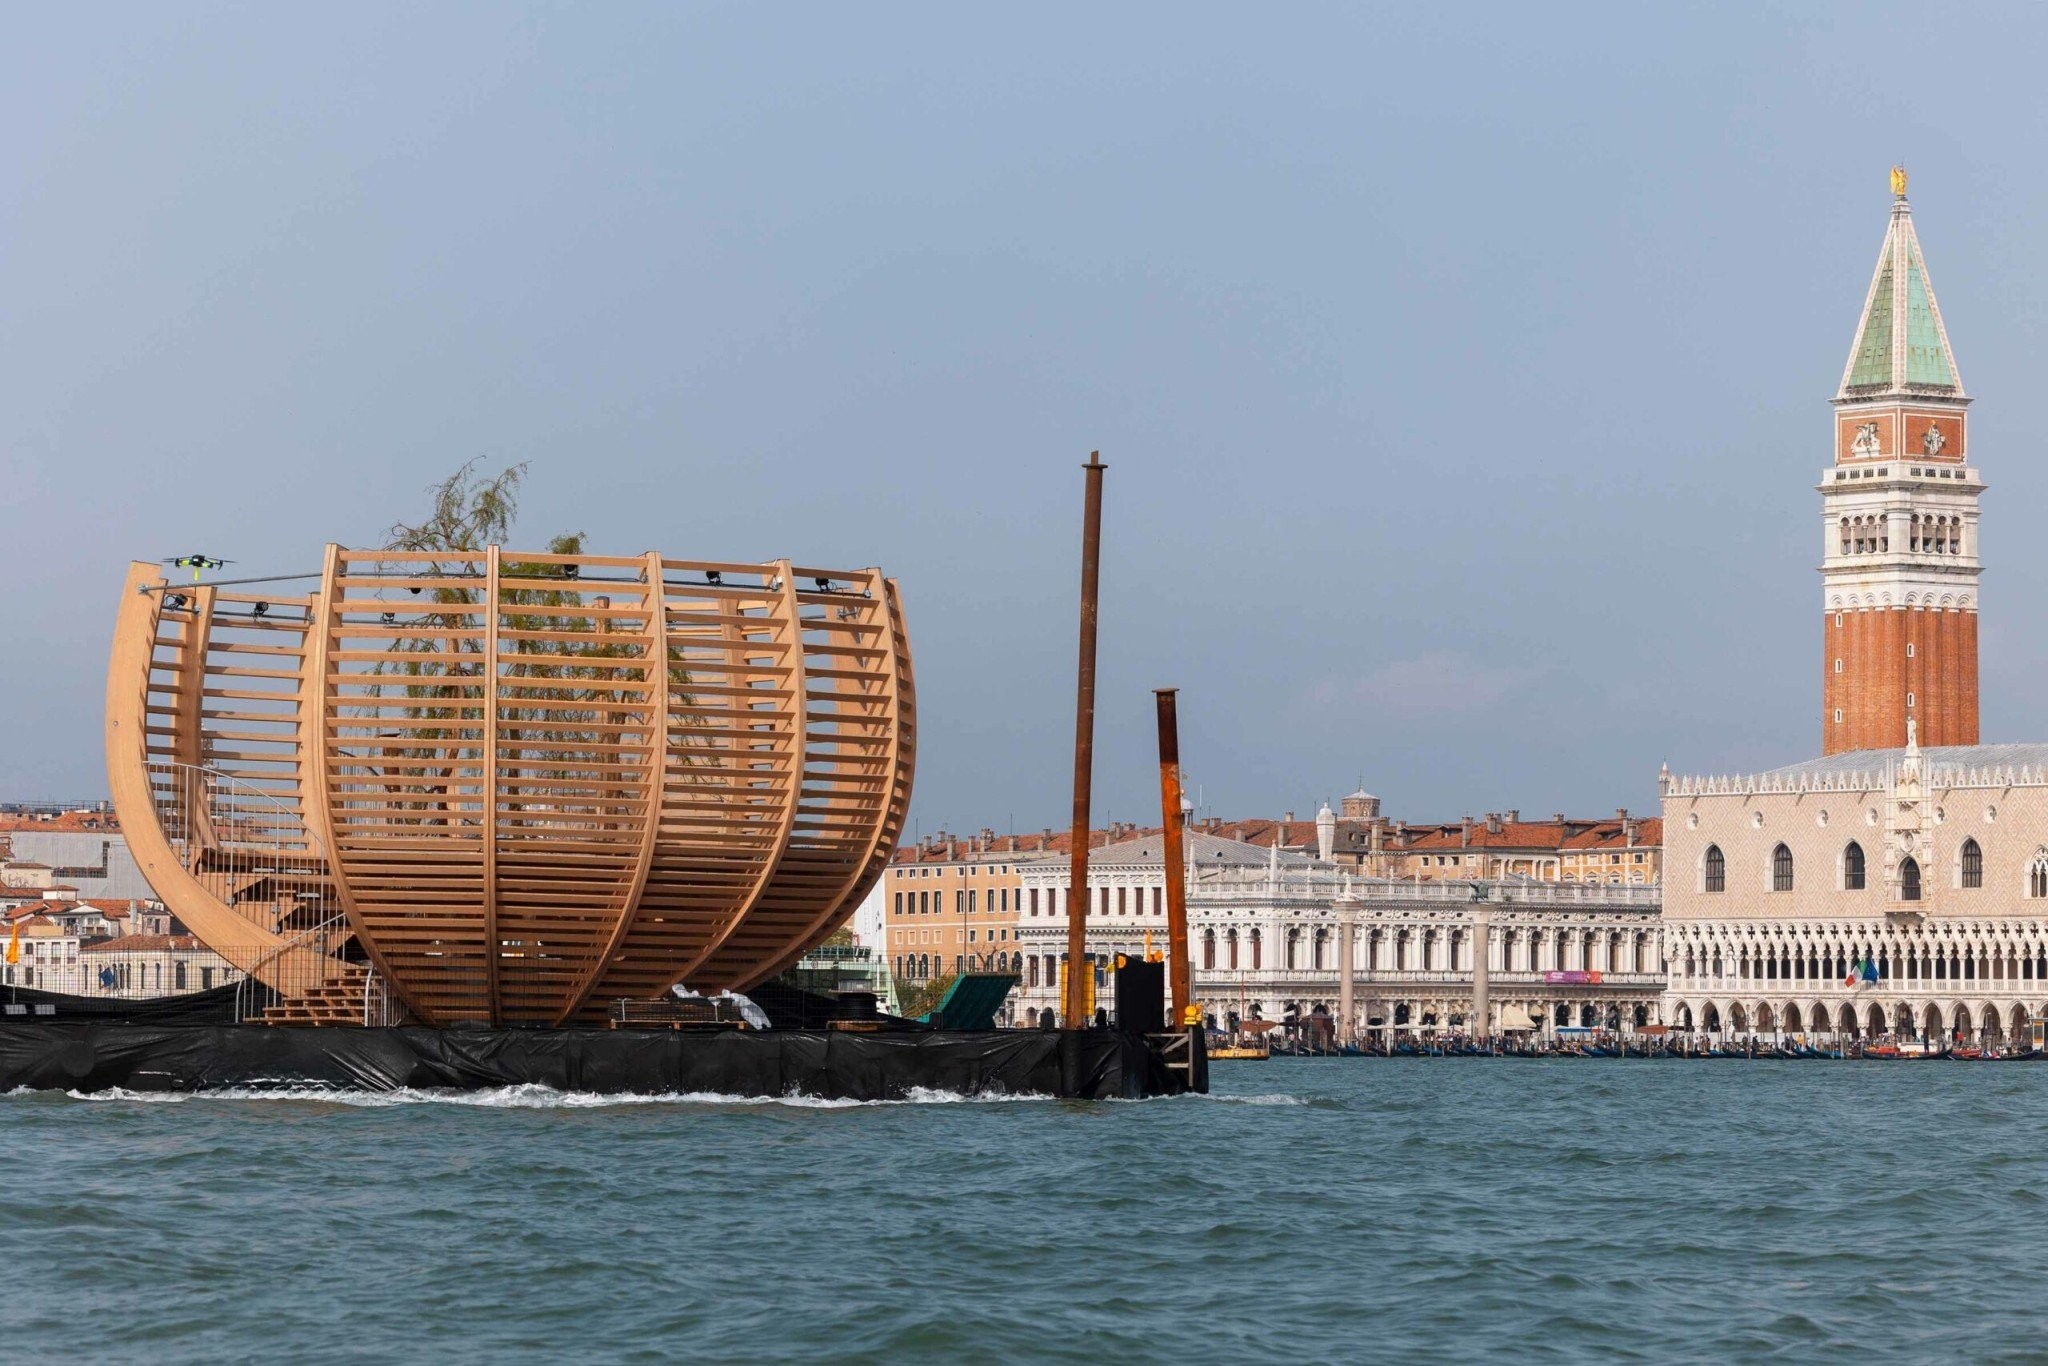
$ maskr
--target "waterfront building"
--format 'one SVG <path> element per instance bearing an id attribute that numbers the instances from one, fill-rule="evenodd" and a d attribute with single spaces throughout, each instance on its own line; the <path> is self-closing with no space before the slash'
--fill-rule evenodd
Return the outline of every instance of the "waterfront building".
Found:
<path id="1" fill-rule="evenodd" d="M 135 860 L 112 812 L 95 809 L 61 811 L 15 812 L 0 814 L 0 863 L 41 863 L 48 868 L 53 882 L 75 888 L 80 897 L 152 900 L 154 893 Z M 4 867 L 0 867 L 0 884 L 14 885 Z"/>
<path id="2" fill-rule="evenodd" d="M 1040 927 L 1032 941 L 1044 941 L 1043 926 L 1056 901 L 1064 902 L 1071 874 L 1071 834 L 1047 829 L 1035 834 L 1000 836 L 987 829 L 967 838 L 940 833 L 898 850 L 871 911 L 856 915 L 857 936 L 864 921 L 879 925 L 879 941 L 894 982 L 905 988 L 969 971 L 1018 973 L 1021 987 L 1005 1005 L 1002 1019 L 1057 988 L 1057 959 L 1048 970 L 1044 957 L 1049 951 L 1064 955 L 1064 928 L 1056 951 L 1040 946 L 1035 956 L 1024 948 L 1026 927 Z M 1091 880 L 1112 917 L 1103 927 L 1151 924 L 1164 935 L 1163 867 L 1154 851 L 1149 862 L 1126 863 L 1129 852 L 1159 841 L 1159 831 L 1121 823 L 1091 832 Z M 1312 853 L 1287 841 L 1313 839 L 1316 827 L 1288 812 L 1281 819 L 1203 820 L 1188 835 L 1225 859 L 1239 856 L 1263 867 L 1275 846 L 1297 863 Z M 1124 935 L 1102 949 L 1102 962 L 1124 942 L 1141 943 Z M 1136 907 L 1145 898 L 1151 920 L 1140 921 Z M 1049 969 L 1055 987 L 1042 986 Z"/>
<path id="3" fill-rule="evenodd" d="M 1715 1032 L 2024 1037 L 2027 1023 L 2048 1010 L 2048 744 L 1919 747 L 1915 726 L 1901 749 L 1838 754 L 1749 776 L 1667 778 L 1664 798 L 1674 866 L 1687 869 L 1665 889 L 1665 923 L 1670 978 L 1665 1011 L 1674 1024 Z"/>
<path id="4" fill-rule="evenodd" d="M 0 984 L 75 993 L 79 976 L 80 937 L 48 916 L 23 911 L 7 921 L 5 941 L 18 960 L 13 963 L 0 962 Z"/>
<path id="5" fill-rule="evenodd" d="M 1447 823 L 1413 824 L 1383 817 L 1378 798 L 1361 791 L 1343 799 L 1341 815 L 1324 806 L 1316 827 L 1325 856 L 1368 877 L 1462 882 L 1516 877 L 1542 881 L 1648 886 L 1661 882 L 1661 822 L 1656 818 L 1639 818 L 1622 807 L 1610 818 L 1575 818 L 1559 813 L 1544 819 L 1524 820 L 1521 811 L 1512 809 Z"/>
<path id="6" fill-rule="evenodd" d="M 1837 1033 L 2013 1038 L 2048 1007 L 2048 744 L 1979 744 L 1977 652 L 1978 503 L 1984 484 L 1968 461 L 1964 395 L 1905 197 L 1904 175 L 1894 172 L 1894 201 L 1879 262 L 1835 402 L 1834 461 L 1820 484 L 1827 534 L 1823 572 L 1825 654 L 1821 758 L 1746 776 L 1663 776 L 1667 1017 L 1678 1026 L 1736 1034 Z"/>
<path id="7" fill-rule="evenodd" d="M 1164 842 L 1159 831 L 1149 831 L 1091 850 L 1088 871 L 1087 951 L 1095 966 L 1098 996 L 1105 991 L 1107 970 L 1117 954 L 1138 955 L 1167 949 Z M 1016 928 L 1024 966 L 1019 1005 L 1032 1015 L 1059 1007 L 1060 972 L 1067 950 L 1068 918 L 1072 889 L 1070 864 L 1064 857 L 1019 865 L 1025 908 Z M 1297 873 L 1315 867 L 1315 861 L 1303 853 L 1223 837 L 1204 829 L 1184 832 L 1191 945 L 1197 972 L 1202 972 L 1194 910 L 1199 888 L 1217 883 L 1226 872 Z M 1225 958 L 1246 962 L 1263 961 L 1267 942 L 1246 938 L 1225 944 Z M 1331 880 L 1315 894 L 1332 893 L 1336 884 Z"/>
<path id="8" fill-rule="evenodd" d="M 1051 836 L 997 836 L 987 830 L 964 840 L 943 834 L 897 850 L 880 885 L 882 950 L 893 978 L 907 987 L 968 971 L 1017 971 L 1017 922 L 1022 902 L 1022 868 L 1026 862 L 1051 857 L 1064 866 L 1056 851 L 1067 840 Z"/>
<path id="9" fill-rule="evenodd" d="M 244 975 L 226 958 L 191 935 L 130 935 L 80 946 L 77 974 L 72 985 L 50 988 L 74 994 L 142 998 L 212 990 L 239 981 Z"/>
<path id="10" fill-rule="evenodd" d="M 9 923 L 6 937 L 17 946 L 18 962 L 0 965 L 0 984 L 76 996 L 154 997 L 206 990 L 240 980 L 240 974 L 222 957 L 189 935 L 135 934 L 87 940 L 52 916 L 34 912 Z"/>
<path id="11" fill-rule="evenodd" d="M 1279 1020 L 1328 1016 L 1338 1037 L 1357 1037 L 1369 1030 L 1484 1033 L 1565 1025 L 1630 1030 L 1659 1022 L 1664 978 L 1656 887 L 1560 884 L 1526 879 L 1457 883 L 1446 880 L 1348 879 L 1327 869 L 1278 873 L 1239 869 L 1210 875 L 1190 886 L 1190 929 L 1195 991 L 1207 1015 L 1227 1029 L 1239 1018 Z M 1487 1024 L 1482 1032 L 1475 1017 L 1475 952 L 1484 944 Z M 1347 937 L 1352 1007 L 1347 1030 L 1342 1011 Z"/>
<path id="12" fill-rule="evenodd" d="M 1558 883 L 1519 878 L 1489 882 L 1359 878 L 1334 861 L 1194 832 L 1188 834 L 1187 877 L 1192 987 L 1205 1016 L 1224 1029 L 1244 1019 L 1329 1018 L 1340 1035 L 1376 1028 L 1473 1030 L 1474 944 L 1487 944 L 1489 1033 L 1553 1023 L 1633 1029 L 1659 1022 L 1664 975 L 1656 886 Z M 1087 943 L 1102 993 L 1115 955 L 1166 951 L 1162 841 L 1151 834 L 1097 851 L 1091 859 Z M 1033 865 L 1025 870 L 1026 912 L 1019 932 L 1026 969 L 1020 1005 L 1029 1014 L 1058 1008 L 1059 966 L 1067 949 L 1067 868 Z M 1346 1032 L 1341 1011 L 1348 936 L 1352 1012 Z"/>
<path id="13" fill-rule="evenodd" d="M 50 880 L 50 870 L 42 864 L 11 864 L 0 868 L 0 873 L 33 879 L 17 885 L 0 884 L 0 908 L 38 907 L 71 903 L 77 899 L 77 888 L 67 884 L 58 884 Z"/>

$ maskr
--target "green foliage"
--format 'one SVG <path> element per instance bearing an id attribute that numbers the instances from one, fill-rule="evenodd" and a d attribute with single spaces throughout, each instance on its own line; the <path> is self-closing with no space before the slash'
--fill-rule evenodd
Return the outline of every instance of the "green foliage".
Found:
<path id="1" fill-rule="evenodd" d="M 959 974 L 946 974 L 921 983 L 897 982 L 897 992 L 901 1013 L 907 1018 L 917 1018 L 936 1010 Z"/>
<path id="2" fill-rule="evenodd" d="M 488 480 L 479 477 L 476 468 L 481 456 L 468 461 L 445 480 L 429 488 L 433 507 L 427 519 L 419 524 L 396 522 L 389 530 L 385 549 L 409 551 L 479 551 L 505 540 L 517 515 L 520 488 L 528 468 L 526 461 L 514 464 Z"/>
<path id="3" fill-rule="evenodd" d="M 616 738 L 645 726 L 637 688 L 660 663 L 644 658 L 645 637 L 629 616 L 619 624 L 606 614 L 611 596 L 579 581 L 572 568 L 545 560 L 500 561 L 498 677 L 486 677 L 486 555 L 508 538 L 518 514 L 524 462 L 485 478 L 472 459 L 430 490 L 431 510 L 421 523 L 394 522 L 384 549 L 429 556 L 390 563 L 388 572 L 440 581 L 410 600 L 393 651 L 402 658 L 376 666 L 403 692 L 405 717 L 433 724 L 407 731 L 405 743 L 387 764 L 427 780 L 434 797 L 407 804 L 432 813 L 482 805 L 472 776 L 481 770 L 487 691 L 496 691 L 498 763 L 528 779 L 563 783 L 604 807 L 632 796 L 616 771 Z M 692 707 L 680 647 L 671 646 L 665 664 L 673 706 Z M 585 554 L 584 532 L 555 535 L 546 545 L 549 557 Z M 660 611 L 661 586 L 643 585 Z"/>

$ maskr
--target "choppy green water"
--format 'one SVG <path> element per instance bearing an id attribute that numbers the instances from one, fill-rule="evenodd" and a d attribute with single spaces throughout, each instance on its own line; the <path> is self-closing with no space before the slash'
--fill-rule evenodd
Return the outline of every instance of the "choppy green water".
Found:
<path id="1" fill-rule="evenodd" d="M 2038 1268 L 2048 1255 L 2048 1065 L 1412 1060 L 1219 1063 L 1215 1097 L 1114 1104 L 943 1101 L 873 1106 L 602 1100 L 515 1091 L 458 1099 L 0 1098 L 10 1178 L 0 1214 L 0 1352 L 13 1359 L 776 1359 L 1405 1360 L 1504 1353 L 1527 1359 L 1985 1358 L 2048 1348 Z"/>

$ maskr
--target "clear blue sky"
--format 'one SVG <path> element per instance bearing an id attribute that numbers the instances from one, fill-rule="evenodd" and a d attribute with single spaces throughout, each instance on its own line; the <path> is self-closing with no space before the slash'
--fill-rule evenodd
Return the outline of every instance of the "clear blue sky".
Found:
<path id="1" fill-rule="evenodd" d="M 1108 474 L 1097 815 L 1156 816 L 1149 688 L 1179 684 L 1189 773 L 1219 814 L 1303 814 L 1362 779 L 1400 816 L 1652 807 L 1657 766 L 1721 772 L 1806 757 L 1818 744 L 1818 476 L 1829 455 L 1829 406 L 1886 221 L 1888 164 L 1907 161 L 1921 236 L 1974 410 L 1973 453 L 1985 473 L 1983 665 L 1986 739 L 2048 738 L 2048 641 L 2033 627 L 2048 579 L 2038 387 L 2043 358 L 2047 15 L 2035 8 L 1551 6 L 486 6 L 19 8 L 0 62 L 0 495 L 5 507 L 0 795 L 103 793 L 100 690 L 115 593 L 126 561 L 200 549 L 257 571 L 312 568 L 322 541 L 367 544 L 462 460 L 531 461 L 524 538 L 580 527 L 605 550 L 882 565 L 904 582 L 924 707 L 915 819 L 922 830 L 1065 824 L 1081 460 L 1099 446 Z"/>

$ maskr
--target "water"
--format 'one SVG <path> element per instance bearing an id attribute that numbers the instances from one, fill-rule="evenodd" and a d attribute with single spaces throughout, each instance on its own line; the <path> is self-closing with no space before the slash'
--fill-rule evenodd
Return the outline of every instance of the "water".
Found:
<path id="1" fill-rule="evenodd" d="M 1949 1358 L 2039 1355 L 2048 1339 L 2037 1280 L 2048 1255 L 2048 1066 L 1417 1059 L 1218 1064 L 1215 1096 L 1137 1103 L 928 1100 L 890 1105 L 605 1100 L 520 1089 L 472 1097 L 91 1099 L 19 1093 L 0 1099 L 9 1180 L 0 1207 L 0 1353 L 11 1359 L 736 1359 L 1407 1360 L 1510 1352 L 1523 1359 Z"/>

